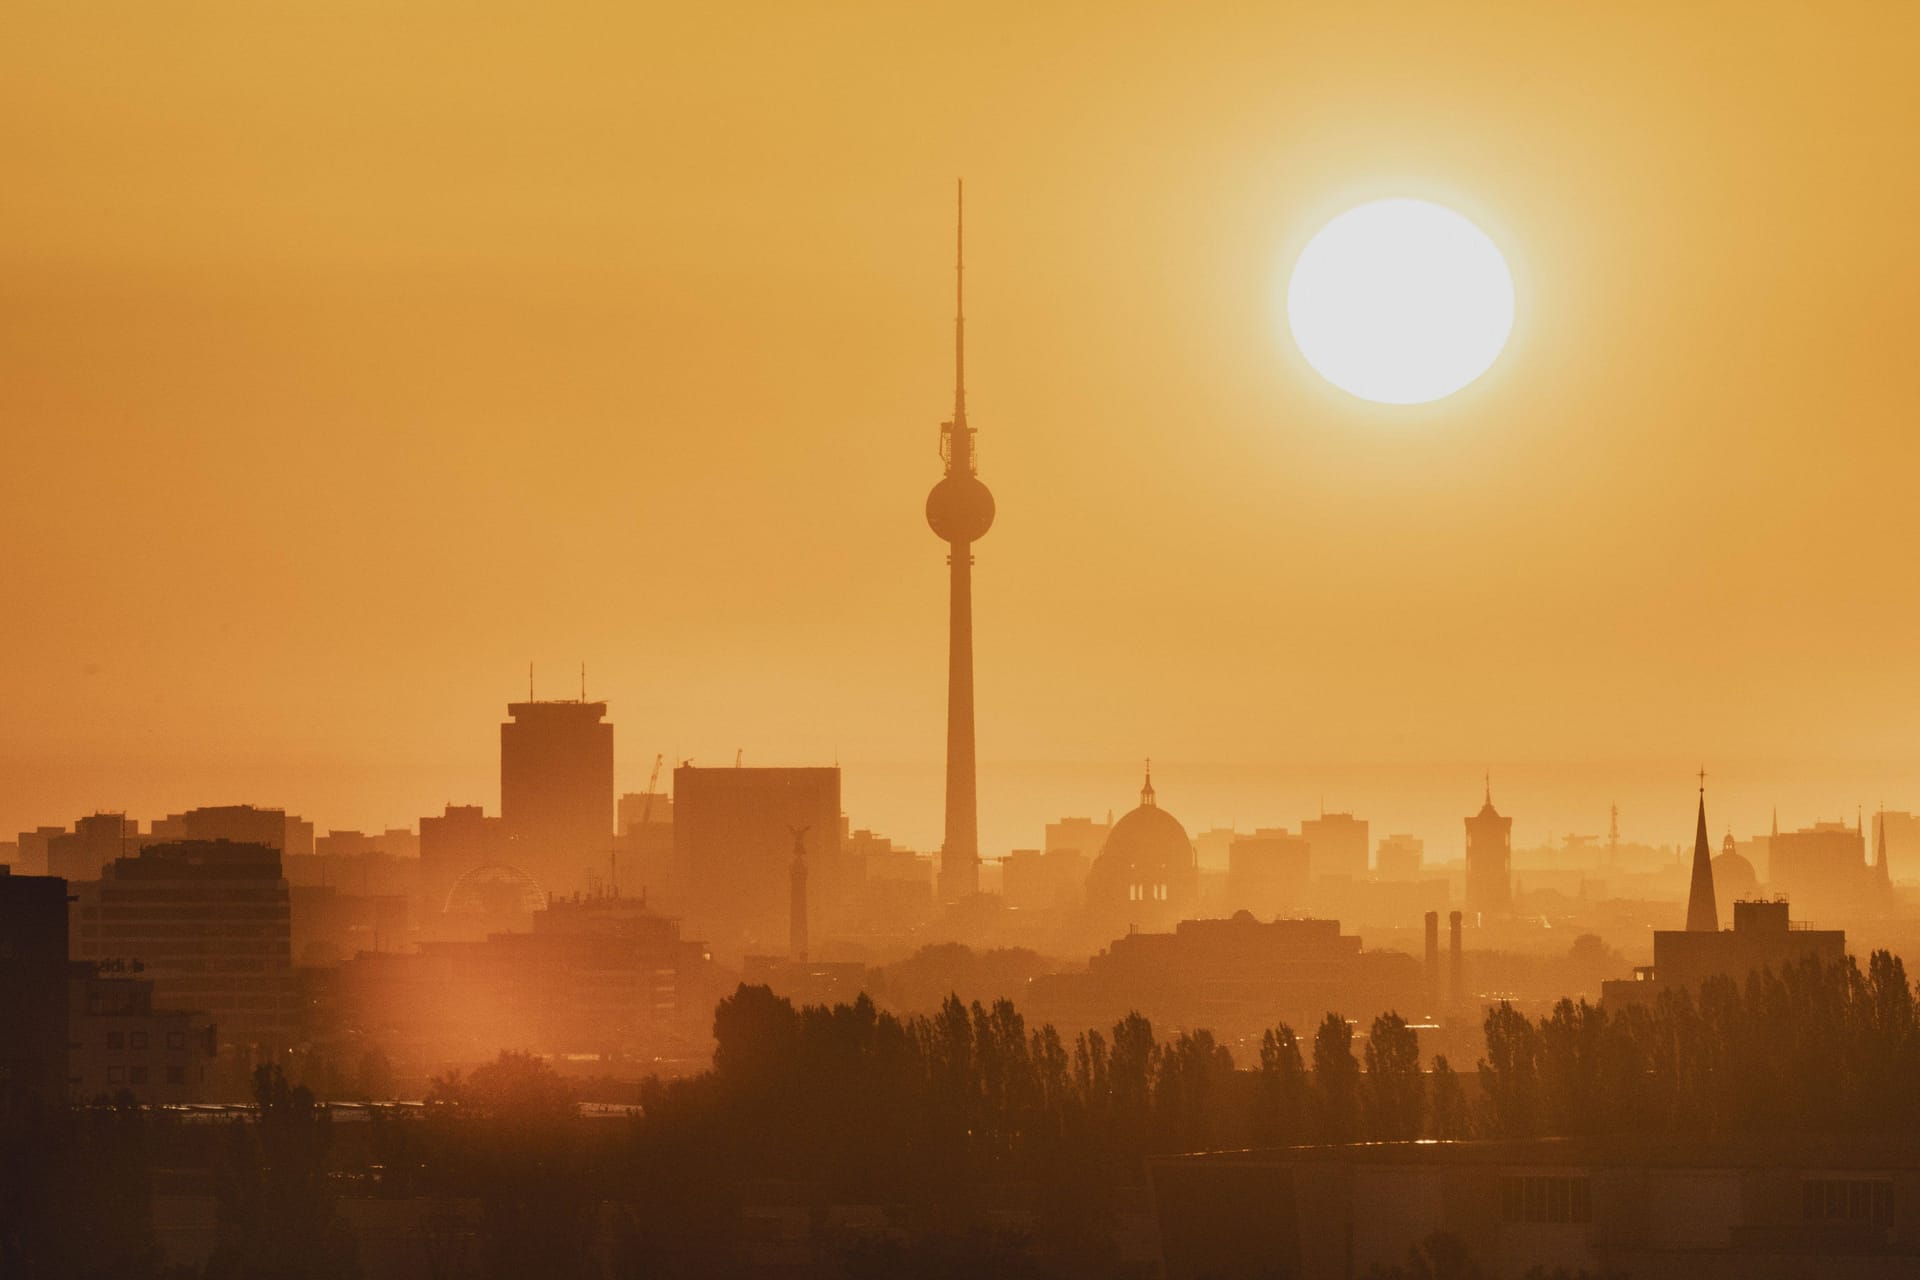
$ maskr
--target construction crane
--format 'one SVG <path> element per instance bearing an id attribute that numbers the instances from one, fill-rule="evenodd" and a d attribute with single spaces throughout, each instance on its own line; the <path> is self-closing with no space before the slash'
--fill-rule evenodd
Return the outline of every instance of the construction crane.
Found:
<path id="1" fill-rule="evenodd" d="M 657 754 L 650 775 L 645 796 L 640 823 L 643 827 L 648 824 L 654 798 L 657 791 L 660 774 L 664 759 L 664 754 Z"/>

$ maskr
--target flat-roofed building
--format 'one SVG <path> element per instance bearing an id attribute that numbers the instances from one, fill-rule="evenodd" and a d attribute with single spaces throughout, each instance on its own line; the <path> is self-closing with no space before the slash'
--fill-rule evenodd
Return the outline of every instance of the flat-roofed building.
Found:
<path id="1" fill-rule="evenodd" d="M 1920 1144 L 1910 1135 L 1868 1136 L 1759 1135 L 1739 1138 L 1659 1137 L 1359 1144 L 1155 1157 L 1148 1164 L 1167 1280 L 1253 1280 L 1271 1276 L 1339 1280 L 1406 1267 L 1409 1251 L 1439 1233 L 1452 1237 L 1465 1253 L 1461 1275 L 1613 1275 L 1656 1280 L 1774 1276 L 1842 1280 L 1912 1276 L 1920 1264 Z"/>
<path id="2" fill-rule="evenodd" d="M 208 1067 L 216 1051 L 216 1031 L 205 1016 L 194 1011 L 154 1008 L 154 983 L 128 966 L 109 967 L 87 962 L 74 963 L 68 982 L 69 1020 L 68 1089 L 77 1104 L 128 1094 L 142 1105 L 193 1102 L 205 1098 Z"/>
<path id="3" fill-rule="evenodd" d="M 1750 973 L 1765 968 L 1777 973 L 1790 966 L 1811 960 L 1831 964 L 1845 958 L 1845 931 L 1808 929 L 1790 920 L 1787 900 L 1735 901 L 1731 931 L 1663 930 L 1654 931 L 1654 965 L 1637 968 L 1633 979 L 1606 981 L 1602 989 L 1603 1001 L 1614 1004 L 1651 1000 L 1667 989 L 1693 990 L 1710 978 L 1723 977 L 1742 982 Z"/>
<path id="4" fill-rule="evenodd" d="M 285 1046 L 295 1031 L 297 1004 L 292 981 L 289 888 L 281 873 L 279 850 L 263 844 L 215 840 L 190 840 L 150 845 L 135 856 L 114 860 L 97 883 L 80 886 L 72 934 L 73 958 L 83 961 L 139 963 L 160 1005 L 204 1012 L 216 1025 L 223 1045 Z"/>
<path id="5" fill-rule="evenodd" d="M 805 847 L 812 918 L 818 933 L 829 934 L 844 922 L 857 879 L 841 854 L 840 770 L 832 767 L 698 767 L 683 764 L 674 772 L 674 853 L 685 889 L 678 899 L 690 929 L 706 937 L 727 956 L 785 951 L 789 937 L 790 871 L 797 832 Z"/>
<path id="6" fill-rule="evenodd" d="M 66 986 L 69 950 L 68 884 L 56 877 L 12 875 L 0 869 L 0 1101 L 10 1094 L 55 1102 L 63 1098 L 67 1073 L 68 1009 Z"/>

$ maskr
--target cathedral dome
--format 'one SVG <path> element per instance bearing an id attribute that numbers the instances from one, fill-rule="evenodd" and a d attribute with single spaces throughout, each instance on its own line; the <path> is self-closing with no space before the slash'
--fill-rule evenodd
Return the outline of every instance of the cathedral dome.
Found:
<path id="1" fill-rule="evenodd" d="M 1712 858 L 1710 863 L 1716 890 L 1727 900 L 1737 901 L 1754 897 L 1758 890 L 1757 874 L 1751 862 L 1739 853 L 1730 850 Z"/>
<path id="2" fill-rule="evenodd" d="M 1173 815 L 1157 805 L 1149 774 L 1143 788 L 1141 804 L 1115 823 L 1088 875 L 1088 905 L 1101 908 L 1121 908 L 1139 916 L 1138 908 L 1161 907 L 1172 913 L 1190 906 L 1198 894 L 1198 871 L 1193 845 L 1184 827 Z"/>

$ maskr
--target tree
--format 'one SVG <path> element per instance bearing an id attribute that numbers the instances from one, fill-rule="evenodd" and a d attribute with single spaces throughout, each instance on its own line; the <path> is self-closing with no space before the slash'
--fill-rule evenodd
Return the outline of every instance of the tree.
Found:
<path id="1" fill-rule="evenodd" d="M 1318 1114 L 1318 1140 L 1324 1143 L 1351 1143 L 1359 1137 L 1359 1067 L 1352 1051 L 1352 1028 L 1338 1013 L 1328 1013 L 1316 1032 L 1313 1047 L 1313 1071 Z"/>
<path id="2" fill-rule="evenodd" d="M 546 1062 L 527 1053 L 504 1052 L 463 1079 L 456 1074 L 435 1081 L 427 1102 L 439 1122 L 443 1154 L 457 1162 L 468 1191 L 481 1201 L 480 1237 L 491 1273 L 502 1278 L 538 1274 L 561 1277 L 585 1274 L 594 1234 L 593 1209 L 597 1199 L 577 1128 L 577 1105 L 568 1086 Z"/>
<path id="3" fill-rule="evenodd" d="M 1375 1018 L 1364 1052 L 1366 1071 L 1363 1093 L 1366 1115 L 1366 1132 L 1370 1138 L 1392 1141 L 1412 1141 L 1420 1136 L 1425 1105 L 1425 1083 L 1420 1069 L 1418 1035 L 1396 1012 Z"/>
<path id="4" fill-rule="evenodd" d="M 1497 1137 L 1530 1137 L 1536 1132 L 1538 1111 L 1537 1036 L 1529 1019 L 1504 1001 L 1489 1009 L 1483 1026 L 1488 1055 L 1480 1060 L 1478 1069 L 1488 1111 L 1488 1131 Z"/>
<path id="5" fill-rule="evenodd" d="M 1283 1023 L 1264 1032 L 1261 1045 L 1257 1101 L 1254 1117 L 1255 1141 L 1266 1144 L 1294 1144 L 1306 1141 L 1308 1136 L 1310 1100 L 1307 1075 L 1301 1056 L 1296 1034 L 1290 1026 Z"/>
<path id="6" fill-rule="evenodd" d="M 1459 1140 L 1469 1137 L 1471 1132 L 1470 1117 L 1463 1089 L 1459 1079 L 1444 1055 L 1434 1055 L 1429 1081 L 1431 1137 L 1442 1140 Z"/>
<path id="7" fill-rule="evenodd" d="M 216 1240 L 206 1273 L 211 1280 L 269 1278 L 276 1280 L 327 1280 L 358 1275 L 353 1238 L 339 1219 L 328 1177 L 327 1157 L 331 1141 L 330 1114 L 305 1086 L 291 1087 L 278 1065 L 259 1065 L 254 1072 L 255 1118 L 228 1127 L 217 1179 Z"/>

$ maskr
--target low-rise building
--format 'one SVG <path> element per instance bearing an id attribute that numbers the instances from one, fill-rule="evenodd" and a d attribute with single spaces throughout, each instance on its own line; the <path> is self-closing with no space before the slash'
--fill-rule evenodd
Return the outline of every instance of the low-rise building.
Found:
<path id="1" fill-rule="evenodd" d="M 1610 1138 L 1434 1143 L 1380 1143 L 1159 1157 L 1149 1162 L 1167 1280 L 1231 1280 L 1273 1276 L 1341 1280 L 1407 1264 L 1409 1250 L 1441 1233 L 1452 1238 L 1476 1273 L 1498 1280 L 1539 1273 L 1631 1276 L 1636 1280 L 1733 1280 L 1759 1276 L 1862 1280 L 1920 1275 L 1920 1141 L 1908 1134 L 1882 1138 L 1767 1135 L 1736 1139 Z"/>
<path id="2" fill-rule="evenodd" d="M 80 961 L 72 965 L 67 984 L 69 1037 L 67 1064 L 68 1094 L 77 1103 L 129 1094 L 142 1106 L 203 1100 L 208 1069 L 217 1052 L 216 1031 L 204 1015 L 191 1011 L 154 1008 L 154 985 L 130 966 L 104 966 Z"/>

